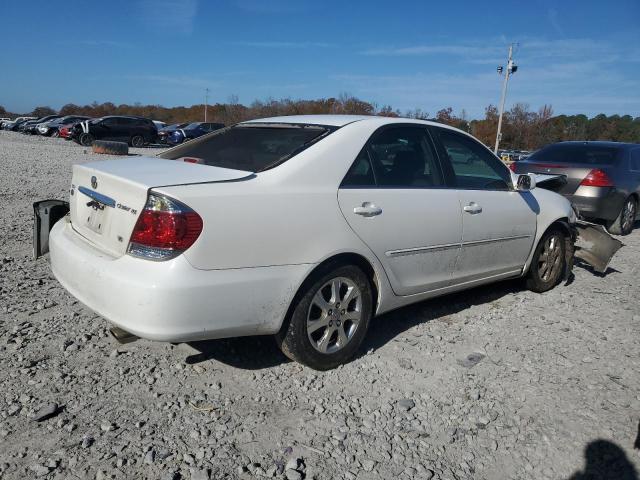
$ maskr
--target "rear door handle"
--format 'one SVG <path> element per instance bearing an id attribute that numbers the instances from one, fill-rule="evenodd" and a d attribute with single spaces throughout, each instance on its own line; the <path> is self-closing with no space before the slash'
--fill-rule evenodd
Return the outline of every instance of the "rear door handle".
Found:
<path id="1" fill-rule="evenodd" d="M 360 215 L 366 217 L 371 217 L 379 215 L 382 213 L 382 209 L 370 202 L 363 202 L 362 206 L 356 207 L 353 210 L 354 214 Z"/>
<path id="2" fill-rule="evenodd" d="M 477 214 L 482 212 L 482 207 L 476 203 L 474 202 L 470 202 L 470 204 L 463 207 L 463 210 L 468 213 L 473 214 Z"/>

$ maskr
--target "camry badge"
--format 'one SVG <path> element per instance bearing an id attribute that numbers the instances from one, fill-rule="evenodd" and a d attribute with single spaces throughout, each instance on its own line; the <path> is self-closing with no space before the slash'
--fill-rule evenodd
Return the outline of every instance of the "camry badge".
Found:
<path id="1" fill-rule="evenodd" d="M 97 189 L 98 185 L 96 176 L 92 176 L 91 179 L 91 185 L 93 189 Z"/>

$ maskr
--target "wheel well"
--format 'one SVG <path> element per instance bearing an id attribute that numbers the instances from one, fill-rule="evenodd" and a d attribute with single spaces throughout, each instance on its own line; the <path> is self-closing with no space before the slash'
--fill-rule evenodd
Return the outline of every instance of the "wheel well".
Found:
<path id="1" fill-rule="evenodd" d="M 554 227 L 560 228 L 563 232 L 570 236 L 571 234 L 571 230 L 569 226 L 569 222 L 568 218 L 564 218 L 558 219 L 553 222 L 545 231 L 544 233 L 545 233 L 549 230 Z"/>
<path id="2" fill-rule="evenodd" d="M 369 280 L 372 291 L 372 302 L 373 300 L 372 310 L 375 314 L 376 309 L 379 299 L 379 282 L 375 270 L 369 261 L 361 255 L 353 253 L 342 253 L 333 256 L 325 260 L 316 266 L 307 276 L 301 284 L 290 303 L 280 331 L 284 331 L 286 329 L 294 307 L 301 293 L 310 281 L 320 272 L 324 272 L 340 266 L 349 265 L 354 265 L 361 268 Z"/>

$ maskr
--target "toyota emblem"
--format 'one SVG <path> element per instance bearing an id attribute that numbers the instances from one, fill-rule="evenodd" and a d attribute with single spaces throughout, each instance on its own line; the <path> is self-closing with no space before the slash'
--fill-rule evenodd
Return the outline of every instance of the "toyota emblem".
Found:
<path id="1" fill-rule="evenodd" d="M 92 176 L 91 179 L 91 184 L 92 188 L 97 189 L 98 185 L 96 176 Z"/>

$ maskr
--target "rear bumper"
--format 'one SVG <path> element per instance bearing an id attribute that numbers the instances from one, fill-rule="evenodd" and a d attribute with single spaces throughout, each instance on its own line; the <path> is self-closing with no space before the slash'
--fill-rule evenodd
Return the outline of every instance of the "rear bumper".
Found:
<path id="1" fill-rule="evenodd" d="M 581 217 L 591 219 L 614 220 L 620 213 L 625 197 L 623 193 L 611 187 L 590 187 L 580 186 L 573 195 L 564 195 L 578 210 Z"/>
<path id="2" fill-rule="evenodd" d="M 73 230 L 67 216 L 54 225 L 49 238 L 51 267 L 56 279 L 78 300 L 115 325 L 139 337 L 153 340 L 177 342 L 246 335 L 269 334 L 278 332 L 290 301 L 298 286 L 312 266 L 300 265 L 219 270 L 201 270 L 194 268 L 183 255 L 166 262 L 156 262 L 139 259 L 126 255 L 116 258 L 102 252 Z"/>

